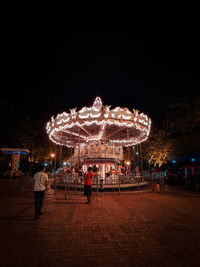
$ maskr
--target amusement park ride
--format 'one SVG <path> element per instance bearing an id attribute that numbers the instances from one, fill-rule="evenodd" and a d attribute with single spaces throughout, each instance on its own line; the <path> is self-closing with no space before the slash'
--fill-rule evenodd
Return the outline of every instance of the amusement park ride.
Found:
<path id="1" fill-rule="evenodd" d="M 117 167 L 115 163 L 124 159 L 123 154 L 123 147 L 134 146 L 143 142 L 148 138 L 151 126 L 151 119 L 146 115 L 134 109 L 132 113 L 128 108 L 116 107 L 113 109 L 109 108 L 112 106 L 102 105 L 101 97 L 96 97 L 92 107 L 84 107 L 77 112 L 77 108 L 70 109 L 70 113 L 63 112 L 55 117 L 51 117 L 51 119 L 47 124 L 46 129 L 51 141 L 58 145 L 63 146 L 72 147 L 74 148 L 73 163 L 81 162 L 84 172 L 88 166 L 97 166 L 103 179 L 105 178 L 105 174 L 111 170 L 115 171 L 116 173 L 120 171 Z"/>

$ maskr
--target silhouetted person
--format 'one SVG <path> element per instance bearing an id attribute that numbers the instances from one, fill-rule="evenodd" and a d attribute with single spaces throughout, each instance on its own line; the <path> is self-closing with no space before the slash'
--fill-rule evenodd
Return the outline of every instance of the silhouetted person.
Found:
<path id="1" fill-rule="evenodd" d="M 46 167 L 43 165 L 41 165 L 38 170 L 40 171 L 36 172 L 33 178 L 34 188 L 33 187 L 34 192 L 35 206 L 35 216 L 36 220 L 40 215 L 42 215 L 41 209 L 42 209 L 44 194 L 46 187 L 48 184 L 48 176 L 49 175 L 45 174 Z"/>
<path id="2" fill-rule="evenodd" d="M 84 174 L 83 180 L 84 184 L 84 196 L 88 197 L 87 198 L 87 202 L 86 202 L 87 204 L 91 203 L 91 199 L 92 189 L 91 190 L 92 184 L 92 179 L 94 175 L 93 171 L 92 173 L 92 169 L 93 168 L 89 167 L 87 172 L 85 173 Z"/>

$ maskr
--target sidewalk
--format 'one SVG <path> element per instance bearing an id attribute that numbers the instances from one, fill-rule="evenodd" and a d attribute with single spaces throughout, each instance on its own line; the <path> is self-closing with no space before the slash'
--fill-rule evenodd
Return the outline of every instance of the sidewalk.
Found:
<path id="1" fill-rule="evenodd" d="M 19 187 L 19 182 L 0 180 L 0 208 L 1 212 L 0 219 L 0 266 L 93 266 L 187 266 L 200 266 L 200 194 L 186 192 L 177 188 L 170 187 L 164 192 L 160 194 L 146 193 L 128 193 L 119 195 L 106 195 L 98 200 L 94 200 L 91 205 L 86 205 L 83 198 L 66 200 L 59 198 L 56 205 L 45 205 L 44 214 L 38 220 L 34 220 L 34 210 L 33 193 Z"/>

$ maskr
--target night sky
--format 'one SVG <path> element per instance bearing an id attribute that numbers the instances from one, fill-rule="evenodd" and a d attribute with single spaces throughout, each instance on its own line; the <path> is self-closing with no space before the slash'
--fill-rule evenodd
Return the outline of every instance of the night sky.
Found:
<path id="1" fill-rule="evenodd" d="M 162 117 L 168 104 L 180 98 L 198 95 L 200 82 L 199 67 L 200 58 L 199 53 L 200 46 L 199 39 L 200 26 L 198 9 L 187 2 L 180 5 L 147 5 L 143 3 L 139 6 L 131 6 L 113 1 L 113 3 L 107 1 L 87 5 L 84 0 L 81 4 L 75 1 L 73 6 L 66 5 L 30 6 L 11 5 L 1 9 L 1 77 L 0 81 L 1 91 L 1 114 L 6 116 L 7 110 L 29 115 L 36 119 L 46 114 L 47 117 L 69 109 L 75 107 L 91 106 L 96 96 L 100 96 L 104 104 L 123 107 L 136 108 L 146 113 L 153 118 Z"/>

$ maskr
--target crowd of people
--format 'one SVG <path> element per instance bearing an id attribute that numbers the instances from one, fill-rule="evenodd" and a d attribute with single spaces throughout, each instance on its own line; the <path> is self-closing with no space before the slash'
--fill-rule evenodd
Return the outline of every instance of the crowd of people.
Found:
<path id="1" fill-rule="evenodd" d="M 187 172 L 184 168 L 177 171 L 168 171 L 166 174 L 165 179 L 165 183 L 169 183 L 168 184 L 181 186 L 188 190 L 200 191 L 200 169 L 190 168 L 192 169 L 187 169 Z"/>

